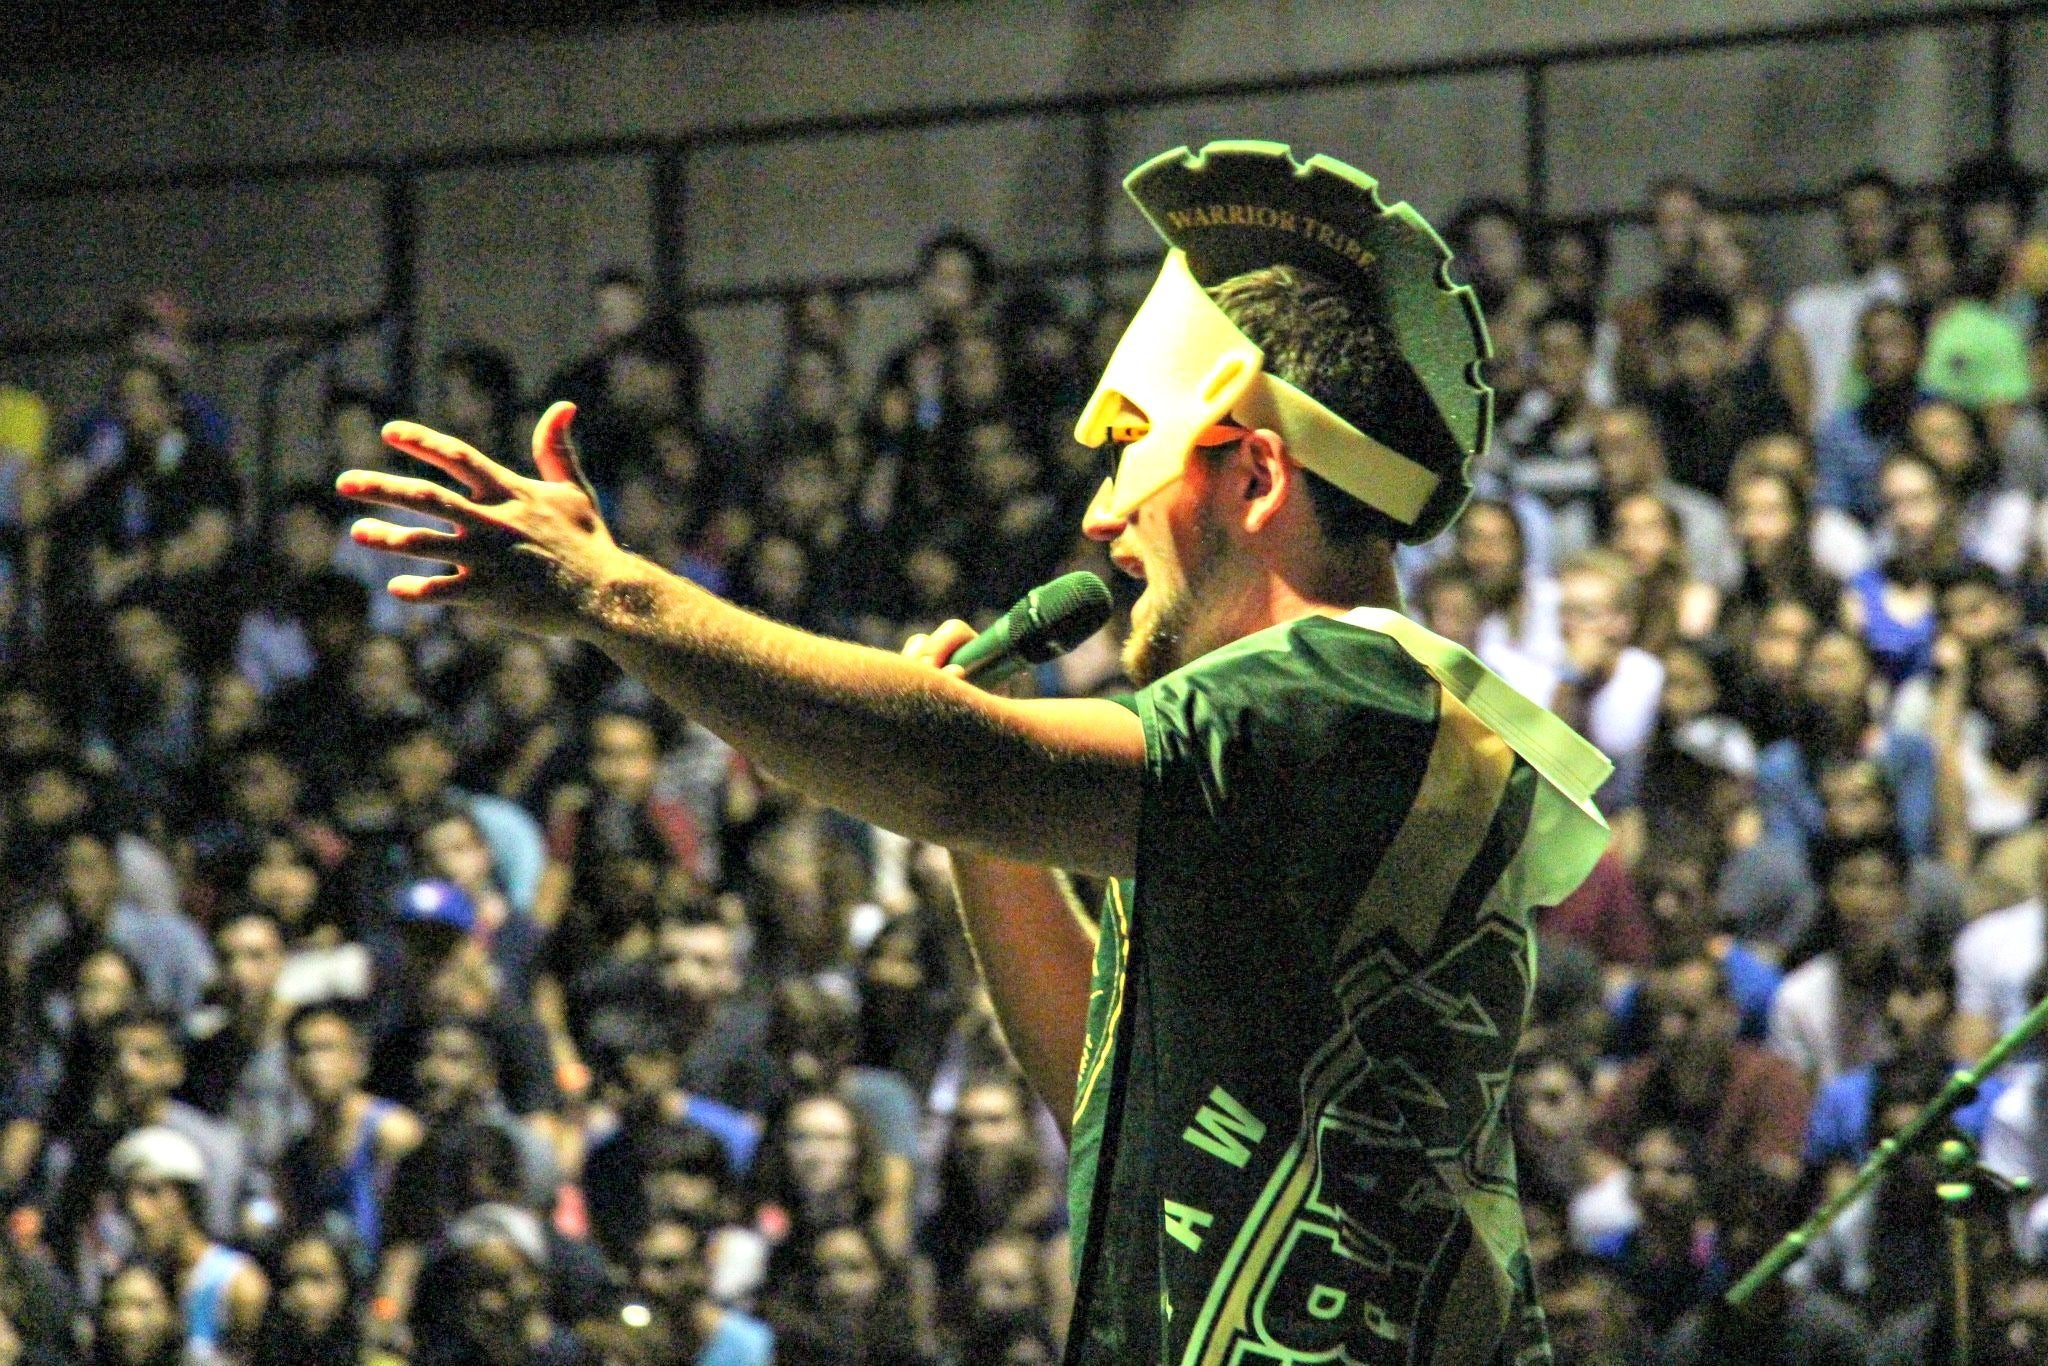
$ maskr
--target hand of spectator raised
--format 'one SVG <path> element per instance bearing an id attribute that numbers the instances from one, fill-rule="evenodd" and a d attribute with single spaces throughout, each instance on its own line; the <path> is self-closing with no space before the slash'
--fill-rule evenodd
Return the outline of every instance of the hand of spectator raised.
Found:
<path id="1" fill-rule="evenodd" d="M 580 468 L 569 433 L 575 405 L 557 401 L 541 418 L 534 429 L 532 451 L 539 479 L 518 474 L 456 438 L 406 420 L 389 423 L 381 431 L 386 444 L 446 473 L 467 488 L 467 496 L 421 478 L 363 470 L 346 470 L 336 483 L 344 497 L 425 515 L 450 523 L 452 530 L 401 526 L 372 517 L 357 521 L 351 532 L 356 543 L 390 552 L 446 562 L 453 572 L 439 575 L 398 575 L 386 585 L 393 596 L 412 603 L 448 603 L 476 608 L 526 631 L 576 636 L 592 628 L 596 593 L 626 557 L 603 521 L 592 489 Z"/>

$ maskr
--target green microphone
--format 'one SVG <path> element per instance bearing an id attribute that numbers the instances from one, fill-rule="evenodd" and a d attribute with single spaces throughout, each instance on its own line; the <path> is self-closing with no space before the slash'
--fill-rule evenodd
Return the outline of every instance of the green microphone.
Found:
<path id="1" fill-rule="evenodd" d="M 1111 592 L 1101 578 L 1089 571 L 1075 571 L 1030 591 L 994 623 L 953 655 L 949 662 L 961 666 L 967 678 L 985 686 L 996 684 L 1026 667 L 1051 660 L 1085 642 L 1107 622 L 1112 612 Z"/>

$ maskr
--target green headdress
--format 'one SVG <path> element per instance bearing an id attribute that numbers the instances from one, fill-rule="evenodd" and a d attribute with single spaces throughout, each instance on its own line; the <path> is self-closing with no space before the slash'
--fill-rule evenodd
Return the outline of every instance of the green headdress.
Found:
<path id="1" fill-rule="evenodd" d="M 1476 296 L 1448 277 L 1449 251 L 1421 215 L 1406 203 L 1383 205 L 1374 179 L 1325 155 L 1298 162 L 1285 144 L 1222 140 L 1193 153 L 1184 147 L 1152 158 L 1126 177 L 1125 189 L 1174 251 L 1077 425 L 1077 438 L 1093 446 L 1114 435 L 1131 438 L 1113 494 L 1122 513 L 1180 475 L 1197 434 L 1229 416 L 1282 431 L 1300 462 L 1390 518 L 1404 543 L 1433 538 L 1459 514 L 1470 494 L 1469 462 L 1483 452 L 1490 433 L 1493 395 L 1478 373 L 1491 352 Z M 1389 332 L 1400 355 L 1382 384 L 1394 386 L 1371 431 L 1363 431 L 1264 368 L 1264 355 L 1200 293 L 1235 275 L 1279 264 L 1295 265 L 1333 284 Z"/>

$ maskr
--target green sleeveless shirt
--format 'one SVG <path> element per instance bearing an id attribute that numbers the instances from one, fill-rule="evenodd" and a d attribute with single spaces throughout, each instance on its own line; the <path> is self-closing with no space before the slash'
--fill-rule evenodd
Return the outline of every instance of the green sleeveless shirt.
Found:
<path id="1" fill-rule="evenodd" d="M 1074 1363 L 1411 1362 L 1529 1363 L 1550 1359 L 1529 1270 L 1508 1130 L 1507 1085 L 1533 982 L 1532 912 L 1575 888 L 1603 849 L 1607 833 L 1589 799 L 1608 771 L 1598 752 L 1455 647 L 1395 614 L 1362 608 L 1344 618 L 1308 616 L 1239 640 L 1146 687 L 1130 701 L 1143 723 L 1148 763 L 1135 879 L 1111 884 L 1104 905 L 1076 1103 L 1070 1186 L 1077 1292 L 1067 1360 Z"/>

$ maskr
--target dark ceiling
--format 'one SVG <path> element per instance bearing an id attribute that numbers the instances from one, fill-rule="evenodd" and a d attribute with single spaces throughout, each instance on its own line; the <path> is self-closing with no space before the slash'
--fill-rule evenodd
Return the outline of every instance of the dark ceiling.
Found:
<path id="1" fill-rule="evenodd" d="M 181 0 L 72 0 L 66 3 L 11 5 L 0 66 L 17 74 L 47 65 L 91 66 L 261 52 L 267 49 L 378 46 L 425 39 L 584 29 L 625 24 L 723 18 L 742 14 L 834 8 L 817 0 L 483 0 Z"/>

